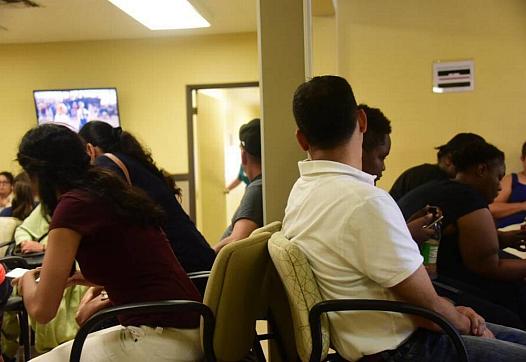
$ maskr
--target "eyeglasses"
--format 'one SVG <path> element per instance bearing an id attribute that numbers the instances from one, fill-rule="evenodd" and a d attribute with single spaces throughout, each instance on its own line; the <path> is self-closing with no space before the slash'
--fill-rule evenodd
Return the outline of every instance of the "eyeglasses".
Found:
<path id="1" fill-rule="evenodd" d="M 12 182 L 6 181 L 0 181 L 0 185 L 10 185 L 11 183 Z"/>

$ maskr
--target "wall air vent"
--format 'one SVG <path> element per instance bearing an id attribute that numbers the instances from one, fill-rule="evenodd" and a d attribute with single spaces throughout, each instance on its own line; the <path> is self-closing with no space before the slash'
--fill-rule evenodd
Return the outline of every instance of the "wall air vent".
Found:
<path id="1" fill-rule="evenodd" d="M 0 7 L 6 7 L 27 8 L 40 7 L 40 6 L 37 2 L 30 0 L 0 0 Z"/>

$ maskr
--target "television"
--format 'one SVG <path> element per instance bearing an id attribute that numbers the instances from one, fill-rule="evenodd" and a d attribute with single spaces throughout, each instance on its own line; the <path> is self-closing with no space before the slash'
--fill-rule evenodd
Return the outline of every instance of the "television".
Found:
<path id="1" fill-rule="evenodd" d="M 34 90 L 33 92 L 38 125 L 51 122 L 63 124 L 78 132 L 83 125 L 90 121 L 97 120 L 106 122 L 115 127 L 120 127 L 120 122 L 116 88 L 92 88 L 90 89 L 74 89 L 52 90 Z"/>

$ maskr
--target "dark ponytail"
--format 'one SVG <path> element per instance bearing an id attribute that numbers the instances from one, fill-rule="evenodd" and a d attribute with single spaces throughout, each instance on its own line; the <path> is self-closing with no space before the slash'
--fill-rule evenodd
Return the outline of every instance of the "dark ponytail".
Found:
<path id="1" fill-rule="evenodd" d="M 176 186 L 175 183 L 171 182 L 156 165 L 149 151 L 145 149 L 135 137 L 130 133 L 122 130 L 120 127 L 114 128 L 107 123 L 100 121 L 91 121 L 81 128 L 79 134 L 86 142 L 98 147 L 105 153 L 110 153 L 121 152 L 131 157 L 140 163 L 148 170 L 160 179 L 164 181 L 177 196 L 181 197 L 181 189 Z"/>

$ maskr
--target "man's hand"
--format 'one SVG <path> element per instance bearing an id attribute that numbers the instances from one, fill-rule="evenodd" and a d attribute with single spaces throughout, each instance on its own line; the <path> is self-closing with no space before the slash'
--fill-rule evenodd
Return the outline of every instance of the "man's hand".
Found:
<path id="1" fill-rule="evenodd" d="M 458 312 L 468 317 L 471 323 L 470 331 L 472 335 L 477 336 L 489 338 L 493 335 L 487 328 L 485 322 L 484 318 L 479 315 L 472 309 L 468 307 L 462 306 L 457 306 L 456 308 Z"/>
<path id="2" fill-rule="evenodd" d="M 522 229 L 503 232 L 505 231 L 498 231 L 499 243 L 499 247 L 502 249 L 509 247 L 516 249 L 520 251 L 526 251 L 526 230 Z"/>
<path id="3" fill-rule="evenodd" d="M 44 247 L 43 245 L 36 241 L 31 240 L 21 241 L 21 250 L 23 254 L 31 253 L 36 252 L 40 252 L 44 251 Z"/>

